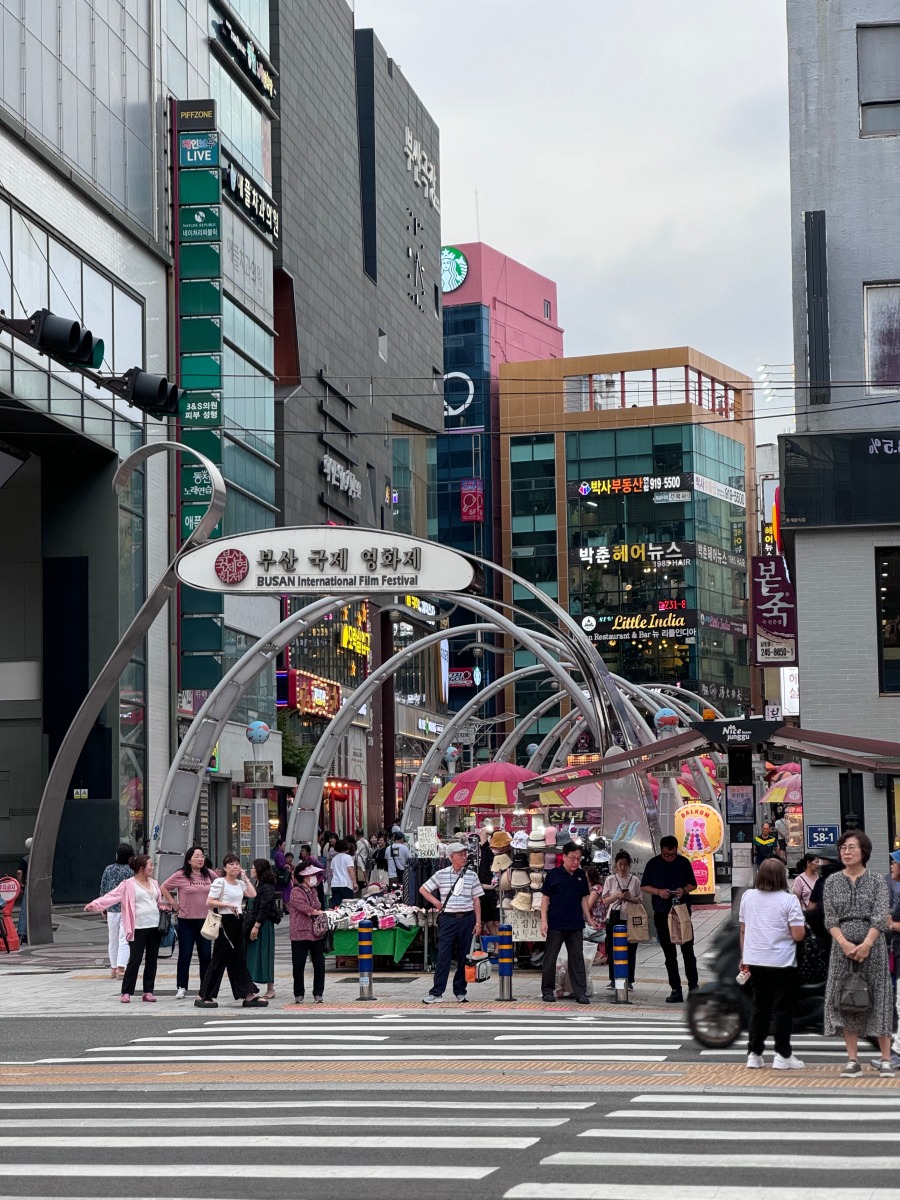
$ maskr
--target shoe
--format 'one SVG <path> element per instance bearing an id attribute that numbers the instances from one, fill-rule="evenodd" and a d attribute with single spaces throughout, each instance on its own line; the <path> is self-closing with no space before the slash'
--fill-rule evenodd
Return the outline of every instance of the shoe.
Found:
<path id="1" fill-rule="evenodd" d="M 895 1069 L 896 1069 L 892 1061 L 880 1060 L 877 1069 L 879 1074 L 888 1077 L 894 1077 Z"/>
<path id="2" fill-rule="evenodd" d="M 612 981 L 606 985 L 606 990 L 615 990 L 615 983 Z"/>
<path id="3" fill-rule="evenodd" d="M 264 1000 L 257 996 L 256 996 L 251 999 L 244 999 L 242 1006 L 245 1008 L 250 1007 L 254 1008 L 261 1007 L 268 1007 L 268 1001 Z"/>
<path id="4" fill-rule="evenodd" d="M 582 1005 L 591 1003 L 590 998 L 586 995 L 584 996 L 576 997 L 576 1003 Z"/>
<path id="5" fill-rule="evenodd" d="M 119 1001 L 123 1004 L 129 1004 L 131 1000 L 131 995 L 127 993 L 122 993 Z"/>
<path id="6" fill-rule="evenodd" d="M 213 1009 L 218 1008 L 218 1004 L 215 1000 L 205 999 L 198 997 L 194 1002 L 194 1007 Z"/>
<path id="7" fill-rule="evenodd" d="M 546 1003 L 556 1003 L 556 998 L 555 994 L 551 993 L 542 994 L 542 1001 Z"/>
<path id="8" fill-rule="evenodd" d="M 313 998 L 315 1003 L 319 1004 L 323 1004 L 324 1000 L 323 996 L 314 996 Z"/>
<path id="9" fill-rule="evenodd" d="M 294 1004 L 302 1004 L 304 1000 L 304 996 L 294 996 L 293 1000 Z"/>
<path id="10" fill-rule="evenodd" d="M 665 1001 L 667 1003 L 671 1004 L 684 1002 L 683 992 L 677 989 L 672 991 Z"/>
<path id="11" fill-rule="evenodd" d="M 156 999 L 155 995 L 151 992 L 143 993 L 142 998 L 143 1002 L 151 1003 L 155 1003 Z"/>
<path id="12" fill-rule="evenodd" d="M 175 998 L 178 999 L 182 999 L 186 998 L 187 989 L 183 987 L 178 987 L 176 991 Z"/>
<path id="13" fill-rule="evenodd" d="M 455 998 L 457 1003 L 469 1003 L 468 997 L 464 994 L 462 995 L 456 995 Z"/>
<path id="14" fill-rule="evenodd" d="M 748 1056 L 746 1065 L 748 1069 L 761 1069 L 765 1067 L 764 1056 L 750 1052 Z"/>
<path id="15" fill-rule="evenodd" d="M 900 1068 L 900 1054 L 893 1052 L 891 1059 L 891 1065 L 896 1069 Z"/>
<path id="16" fill-rule="evenodd" d="M 422 1004 L 437 1004 L 442 1002 L 443 998 L 442 996 L 436 996 L 430 993 L 426 997 L 422 998 Z"/>
<path id="17" fill-rule="evenodd" d="M 802 1069 L 806 1066 L 796 1055 L 792 1054 L 788 1057 L 784 1057 L 776 1053 L 773 1063 L 773 1069 L 789 1070 Z"/>
<path id="18" fill-rule="evenodd" d="M 840 1073 L 842 1077 L 851 1077 L 860 1075 L 862 1071 L 861 1067 L 858 1061 L 854 1060 L 850 1060 Z"/>

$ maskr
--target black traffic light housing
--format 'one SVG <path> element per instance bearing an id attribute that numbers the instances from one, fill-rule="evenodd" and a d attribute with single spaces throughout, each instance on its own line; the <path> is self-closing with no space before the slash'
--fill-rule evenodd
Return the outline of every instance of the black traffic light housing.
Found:
<path id="1" fill-rule="evenodd" d="M 98 369 L 102 364 L 104 353 L 104 341 L 95 337 L 76 320 L 57 316 L 44 308 L 32 314 L 28 321 L 32 328 L 31 339 L 35 348 L 40 352 L 75 368 L 83 367 Z"/>
<path id="2" fill-rule="evenodd" d="M 166 376 L 161 376 L 143 371 L 138 368 L 132 368 L 123 376 L 123 383 L 127 386 L 123 397 L 128 403 L 150 415 L 160 419 L 177 414 L 182 390 L 170 384 Z"/>

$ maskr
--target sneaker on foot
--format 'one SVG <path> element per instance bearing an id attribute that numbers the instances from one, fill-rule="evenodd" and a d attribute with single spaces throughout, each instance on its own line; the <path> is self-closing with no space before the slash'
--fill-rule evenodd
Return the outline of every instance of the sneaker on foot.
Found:
<path id="1" fill-rule="evenodd" d="M 748 1055 L 746 1066 L 750 1069 L 760 1069 L 764 1068 L 765 1064 L 763 1056 L 758 1054 L 750 1053 Z"/>
<path id="2" fill-rule="evenodd" d="M 324 1002 L 323 996 L 319 995 L 314 995 L 313 999 L 315 1003 L 320 1004 Z"/>
<path id="3" fill-rule="evenodd" d="M 156 1002 L 156 996 L 151 992 L 147 992 L 142 995 L 143 1002 L 154 1003 Z"/>
<path id="4" fill-rule="evenodd" d="M 792 1054 L 788 1057 L 784 1057 L 776 1053 L 773 1063 L 773 1068 L 785 1070 L 796 1069 L 803 1069 L 805 1065 L 796 1055 Z"/>
<path id="5" fill-rule="evenodd" d="M 430 993 L 422 999 L 422 1004 L 437 1004 L 442 1002 L 443 997 L 434 995 Z"/>
<path id="6" fill-rule="evenodd" d="M 456 995 L 455 999 L 457 1003 L 469 1003 L 469 1000 L 466 994 L 462 994 L 460 995 Z"/>
<path id="7" fill-rule="evenodd" d="M 294 996 L 293 1000 L 294 1004 L 301 1004 L 304 1000 L 304 996 Z"/>
<path id="8" fill-rule="evenodd" d="M 606 990 L 615 990 L 615 983 L 612 981 L 606 985 Z"/>
<path id="9" fill-rule="evenodd" d="M 863 1072 L 858 1061 L 854 1060 L 850 1060 L 843 1069 L 840 1074 L 844 1077 L 858 1076 Z"/>
<path id="10" fill-rule="evenodd" d="M 893 1077 L 895 1072 L 895 1068 L 891 1061 L 887 1060 L 881 1060 L 879 1064 L 879 1074 L 884 1076 Z"/>
<path id="11" fill-rule="evenodd" d="M 576 997 L 576 1003 L 582 1005 L 591 1003 L 590 998 L 586 995 L 582 996 Z"/>
<path id="12" fill-rule="evenodd" d="M 184 999 L 186 996 L 187 989 L 183 987 L 179 987 L 176 991 L 175 999 Z"/>
<path id="13" fill-rule="evenodd" d="M 122 993 L 120 998 L 121 1004 L 129 1004 L 131 1000 L 131 995 L 127 993 Z"/>

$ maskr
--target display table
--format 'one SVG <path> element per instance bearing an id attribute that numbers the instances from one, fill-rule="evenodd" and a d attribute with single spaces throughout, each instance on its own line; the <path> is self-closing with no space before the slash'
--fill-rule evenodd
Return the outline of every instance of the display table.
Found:
<path id="1" fill-rule="evenodd" d="M 386 930 L 372 930 L 372 955 L 392 956 L 395 963 L 399 963 L 419 932 L 418 928 L 409 929 L 398 927 Z M 355 929 L 333 931 L 334 950 L 329 953 L 339 956 L 358 956 L 358 933 Z"/>

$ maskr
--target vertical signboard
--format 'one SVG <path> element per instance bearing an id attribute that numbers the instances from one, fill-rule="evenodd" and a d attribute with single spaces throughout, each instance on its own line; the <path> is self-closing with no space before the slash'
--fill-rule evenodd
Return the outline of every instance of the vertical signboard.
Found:
<path id="1" fill-rule="evenodd" d="M 176 146 L 173 177 L 175 262 L 175 292 L 179 382 L 184 391 L 179 411 L 179 440 L 221 465 L 223 329 L 222 262 L 221 160 L 215 100 L 172 101 L 173 128 Z M 180 689 L 213 688 L 221 676 L 222 634 L 222 598 L 212 593 L 200 592 L 182 585 L 180 627 Z M 211 487 L 206 470 L 186 463 L 181 469 L 179 501 L 179 540 L 183 543 L 202 518 Z"/>
<path id="2" fill-rule="evenodd" d="M 788 577 L 785 559 L 780 555 L 753 557 L 751 575 L 752 603 L 753 655 L 757 666 L 793 666 L 797 664 L 797 614 L 795 591 Z"/>
<path id="3" fill-rule="evenodd" d="M 482 478 L 467 478 L 460 481 L 460 491 L 461 521 L 471 523 L 484 523 L 484 484 Z"/>

